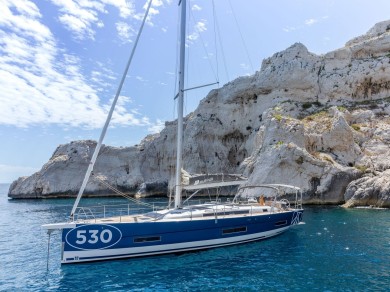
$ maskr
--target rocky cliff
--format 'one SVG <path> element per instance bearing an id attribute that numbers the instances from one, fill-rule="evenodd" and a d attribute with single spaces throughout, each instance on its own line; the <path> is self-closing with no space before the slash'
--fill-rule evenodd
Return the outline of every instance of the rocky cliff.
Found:
<path id="1" fill-rule="evenodd" d="M 310 53 L 304 45 L 298 43 L 264 60 L 259 71 L 252 76 L 239 78 L 208 94 L 200 103 L 197 109 L 185 118 L 184 161 L 185 169 L 190 173 L 241 173 L 249 177 L 249 183 L 284 183 L 296 185 L 304 189 L 304 202 L 319 204 L 343 204 L 347 206 L 371 205 L 390 208 L 390 20 L 377 24 L 364 35 L 347 42 L 345 47 L 321 56 Z M 152 194 L 166 192 L 169 181 L 174 171 L 175 155 L 176 122 L 168 122 L 159 134 L 148 136 L 138 145 L 133 147 L 119 148 L 104 146 L 99 155 L 93 176 L 87 187 L 86 194 L 110 194 L 100 181 L 107 181 L 120 190 L 135 193 L 141 186 Z M 14 198 L 64 196 L 73 195 L 77 192 L 96 143 L 92 141 L 77 141 L 66 145 L 60 145 L 40 171 L 29 177 L 21 177 L 10 186 L 9 196 Z"/>

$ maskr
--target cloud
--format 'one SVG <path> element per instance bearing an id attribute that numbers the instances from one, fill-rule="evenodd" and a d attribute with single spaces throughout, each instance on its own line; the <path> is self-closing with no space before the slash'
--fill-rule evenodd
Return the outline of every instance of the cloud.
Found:
<path id="1" fill-rule="evenodd" d="M 245 70 L 249 70 L 250 68 L 250 66 L 248 64 L 244 63 L 240 63 L 240 67 Z"/>
<path id="2" fill-rule="evenodd" d="M 125 19 L 134 19 L 138 20 L 143 13 L 137 14 L 135 8 L 135 0 L 57 0 L 49 0 L 59 8 L 60 13 L 58 17 L 59 22 L 63 24 L 65 28 L 71 32 L 74 38 L 79 40 L 88 39 L 94 40 L 94 37 L 96 33 L 96 28 L 100 28 L 104 27 L 104 23 L 100 18 L 102 14 L 108 14 L 108 7 L 114 7 L 118 10 L 120 18 Z M 118 23 L 117 26 L 118 36 L 123 40 L 124 39 L 128 40 L 129 31 L 135 30 L 127 23 L 127 27 L 123 27 L 123 22 L 118 22 L 122 29 L 118 29 Z M 158 14 L 158 11 L 154 11 L 154 14 Z M 154 2 L 160 2 L 155 0 Z"/>
<path id="3" fill-rule="evenodd" d="M 102 27 L 103 23 L 99 20 L 98 15 L 99 12 L 105 12 L 104 6 L 101 2 L 93 1 L 89 2 L 84 0 L 80 1 L 70 0 L 51 0 L 52 3 L 59 7 L 60 14 L 58 19 L 64 26 L 67 30 L 71 31 L 76 39 L 94 39 L 95 32 L 92 26 Z"/>
<path id="4" fill-rule="evenodd" d="M 135 19 L 139 21 L 143 20 L 145 12 L 149 3 L 149 0 L 145 2 L 144 6 L 143 7 L 143 11 L 139 13 L 136 13 L 135 8 L 135 0 L 129 1 L 131 0 L 99 0 L 112 5 L 116 5 L 119 9 L 120 7 L 124 10 L 126 3 L 130 5 L 131 9 L 127 15 L 121 13 L 121 14 L 124 18 L 128 18 L 130 17 Z M 172 0 L 153 0 L 146 21 L 146 23 L 152 26 L 154 25 L 152 21 L 153 16 L 158 15 L 160 12 L 159 8 L 161 7 L 165 7 L 166 5 L 170 5 L 172 4 Z"/>
<path id="5" fill-rule="evenodd" d="M 157 133 L 161 132 L 161 131 L 165 126 L 165 122 L 161 121 L 163 120 L 157 119 L 156 123 L 155 123 L 150 126 L 149 125 L 148 131 L 151 133 Z"/>
<path id="6" fill-rule="evenodd" d="M 94 35 L 95 33 L 91 28 L 89 23 L 88 22 L 73 15 L 68 14 L 64 14 L 59 17 L 59 19 L 64 25 L 67 29 L 71 31 L 75 34 L 76 38 L 81 39 L 88 37 L 89 38 L 94 39 Z"/>
<path id="7" fill-rule="evenodd" d="M 11 0 L 4 0 L 4 4 L 2 8 L 0 20 L 0 26 L 12 27 L 15 33 L 23 33 L 27 37 L 33 38 L 37 41 L 43 41 L 47 39 L 51 34 L 50 30 L 35 19 L 41 17 L 39 10 L 35 4 L 29 1 L 25 1 L 21 0 L 16 2 L 18 6 L 16 7 L 17 15 L 13 15 L 13 14 L 9 8 L 13 5 Z"/>
<path id="8" fill-rule="evenodd" d="M 318 23 L 328 19 L 330 17 L 326 16 L 322 16 L 322 17 L 317 19 L 313 18 L 308 19 L 304 21 L 304 24 L 308 26 L 310 26 L 316 23 Z"/>
<path id="9" fill-rule="evenodd" d="M 291 32 L 297 30 L 299 30 L 305 27 L 306 26 L 312 26 L 312 25 L 323 21 L 329 18 L 327 17 L 329 16 L 322 16 L 322 17 L 317 19 L 315 18 L 306 19 L 304 22 L 304 25 L 294 26 L 288 26 L 283 28 L 283 31 L 288 32 L 286 33 Z"/>
<path id="10" fill-rule="evenodd" d="M 120 17 L 125 18 L 133 17 L 135 13 L 135 7 L 134 0 L 133 1 L 125 0 L 101 0 L 101 3 L 108 5 L 111 5 L 115 7 L 119 10 L 119 13 Z M 89 0 L 85 0 L 85 2 L 89 2 Z"/>
<path id="11" fill-rule="evenodd" d="M 58 47 L 58 43 L 49 29 L 41 23 L 41 13 L 35 4 L 27 0 L 10 1 L 4 0 L 6 5 L 2 8 L 2 17 L 0 17 L 0 86 L 1 90 L 0 99 L 0 125 L 10 125 L 18 127 L 27 127 L 40 124 L 54 124 L 69 127 L 100 128 L 104 123 L 110 104 L 102 103 L 98 95 L 99 88 L 95 89 L 82 73 L 79 58 Z M 132 101 L 128 98 L 122 98 L 114 114 L 112 122 L 113 125 L 150 125 L 148 118 L 136 115 L 127 109 L 127 105 Z M 95 69 L 91 73 L 91 77 L 95 82 L 104 78 Z M 102 71 L 106 78 L 115 79 L 114 73 Z M 104 9 L 95 1 L 91 1 L 88 5 Z M 79 1 L 81 5 L 86 1 Z"/>
<path id="12" fill-rule="evenodd" d="M 304 22 L 306 26 L 307 25 L 309 26 L 313 25 L 313 24 L 318 22 L 318 20 L 316 19 L 311 18 L 311 19 L 304 20 L 306 21 Z"/>
<path id="13" fill-rule="evenodd" d="M 158 15 L 160 12 L 159 7 L 164 7 L 167 3 L 167 5 L 171 5 L 172 4 L 172 0 L 153 0 L 147 17 L 146 22 L 148 25 L 153 26 L 154 26 L 154 23 L 152 21 L 153 16 Z M 144 17 L 145 13 L 144 11 L 143 12 L 135 14 L 134 17 L 136 19 L 140 21 L 142 21 Z M 146 10 L 149 3 L 147 0 L 143 7 L 143 9 Z"/>
<path id="14" fill-rule="evenodd" d="M 199 11 L 203 9 L 199 6 L 195 4 L 190 8 L 194 11 Z"/>
<path id="15" fill-rule="evenodd" d="M 202 19 L 204 20 L 199 21 L 194 25 L 193 32 L 187 36 L 187 40 L 191 43 L 195 41 L 199 38 L 200 34 L 201 33 L 207 30 L 206 21 L 206 20 Z"/>
<path id="16" fill-rule="evenodd" d="M 197 23 L 195 26 L 195 30 L 199 31 L 197 32 L 202 32 L 207 30 L 206 26 L 206 22 L 207 21 L 203 20 L 198 22 Z"/>
<path id="17" fill-rule="evenodd" d="M 282 29 L 286 32 L 289 32 L 299 29 L 299 27 L 295 27 L 289 26 Z"/>
<path id="18" fill-rule="evenodd" d="M 118 22 L 116 24 L 115 23 L 118 34 L 118 35 L 123 42 L 132 42 L 131 38 L 136 35 L 136 33 L 134 29 L 128 24 L 124 22 Z"/>
<path id="19" fill-rule="evenodd" d="M 141 76 L 137 76 L 135 77 L 138 81 L 142 82 L 146 82 L 148 81 Z"/>
<path id="20" fill-rule="evenodd" d="M 135 108 L 129 112 L 127 108 L 127 104 L 133 104 L 132 98 L 124 96 L 120 96 L 117 103 L 115 110 L 112 117 L 112 125 L 125 125 L 146 126 L 150 126 L 149 118 L 142 116 Z M 105 106 L 107 111 L 108 111 L 111 106 L 113 99 L 111 99 L 110 104 Z"/>

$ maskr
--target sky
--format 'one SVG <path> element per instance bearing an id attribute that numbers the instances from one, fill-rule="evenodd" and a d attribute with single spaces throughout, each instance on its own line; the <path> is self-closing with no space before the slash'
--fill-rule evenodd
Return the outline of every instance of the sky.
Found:
<path id="1" fill-rule="evenodd" d="M 148 2 L 143 0 L 0 0 L 0 183 L 9 183 L 21 176 L 30 175 L 38 170 L 48 161 L 58 145 L 77 140 L 93 139 L 97 140 L 131 51 Z M 185 114 L 191 113 L 212 88 L 216 88 L 240 76 L 249 75 L 260 69 L 261 61 L 297 42 L 302 42 L 312 53 L 321 54 L 343 47 L 347 41 L 368 31 L 375 23 L 390 19 L 390 0 L 331 0 L 327 1 L 299 0 L 275 0 L 271 1 L 251 0 L 188 0 L 186 75 L 185 87 L 189 88 L 219 81 L 219 85 L 187 92 L 185 99 Z M 153 0 L 151 9 L 104 143 L 113 146 L 128 146 L 137 144 L 147 135 L 159 132 L 166 122 L 176 119 L 174 98 L 177 90 L 176 74 L 178 45 L 178 0 Z"/>

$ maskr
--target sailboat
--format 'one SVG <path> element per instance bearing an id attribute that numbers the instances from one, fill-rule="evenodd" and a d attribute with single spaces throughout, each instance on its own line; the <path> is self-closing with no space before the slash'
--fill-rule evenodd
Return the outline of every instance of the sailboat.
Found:
<path id="1" fill-rule="evenodd" d="M 78 205 L 91 173 L 119 95 L 152 1 L 149 2 L 142 24 L 103 130 L 71 212 L 69 221 L 42 225 L 50 235 L 55 230 L 61 231 L 61 263 L 66 264 L 139 257 L 208 249 L 245 243 L 261 240 L 281 234 L 293 226 L 301 223 L 303 211 L 302 204 L 302 192 L 298 187 L 280 184 L 249 185 L 246 179 L 233 179 L 216 182 L 209 179 L 198 180 L 195 184 L 183 186 L 182 181 L 183 102 L 184 90 L 186 23 L 186 0 L 181 0 L 179 4 L 181 12 L 180 41 L 179 90 L 178 96 L 177 150 L 174 203 L 163 209 L 154 209 L 145 213 L 123 212 L 123 206 L 118 214 L 104 211 L 98 214 Z M 190 200 L 200 189 L 237 185 L 238 190 L 233 199 L 223 202 L 217 200 L 200 204 L 189 204 Z M 182 190 L 195 191 L 186 201 L 182 200 Z M 293 200 L 291 204 L 288 198 Z"/>

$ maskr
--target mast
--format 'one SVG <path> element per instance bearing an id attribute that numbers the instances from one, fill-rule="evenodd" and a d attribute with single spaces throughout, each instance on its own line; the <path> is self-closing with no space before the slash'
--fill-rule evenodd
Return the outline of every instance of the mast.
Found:
<path id="1" fill-rule="evenodd" d="M 179 84 L 178 103 L 177 136 L 177 149 L 176 170 L 175 189 L 175 193 L 174 208 L 181 208 L 181 195 L 182 191 L 181 172 L 182 167 L 183 131 L 183 114 L 184 92 L 184 83 L 185 61 L 185 51 L 186 29 L 186 0 L 181 0 L 179 3 L 179 6 L 181 2 L 181 15 L 180 38 L 180 55 L 179 78 Z"/>
<path id="2" fill-rule="evenodd" d="M 141 25 L 134 45 L 121 80 L 111 107 L 104 126 L 102 131 L 98 142 L 93 154 L 86 173 L 80 189 L 74 204 L 70 215 L 70 219 L 73 220 L 74 218 L 74 214 L 76 210 L 82 195 L 84 191 L 88 181 L 91 174 L 102 144 L 104 138 L 112 116 L 117 102 L 122 89 L 123 84 L 124 82 L 138 43 L 141 34 L 150 8 L 153 0 L 150 0 L 146 11 Z"/>

